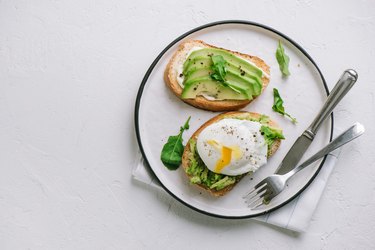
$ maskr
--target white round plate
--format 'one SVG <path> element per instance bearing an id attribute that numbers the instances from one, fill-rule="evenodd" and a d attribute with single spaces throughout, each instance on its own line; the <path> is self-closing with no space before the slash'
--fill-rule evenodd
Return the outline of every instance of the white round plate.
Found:
<path id="1" fill-rule="evenodd" d="M 261 180 L 274 172 L 294 142 L 310 124 L 326 100 L 328 92 L 324 78 L 314 61 L 298 44 L 278 31 L 260 24 L 244 21 L 220 21 L 196 28 L 180 36 L 165 48 L 151 65 L 144 78 L 138 93 L 135 110 L 135 124 L 138 143 L 145 160 L 165 190 L 185 205 L 203 213 L 214 216 L 228 218 L 247 218 L 267 213 L 280 207 L 294 198 L 308 186 L 317 174 L 324 163 L 324 159 L 313 164 L 296 175 L 290 182 L 286 190 L 274 199 L 268 205 L 256 210 L 249 209 L 242 198 L 245 193 Z M 163 79 L 164 71 L 169 60 L 179 44 L 188 39 L 199 39 L 216 46 L 260 57 L 271 67 L 271 81 L 265 92 L 243 110 L 266 114 L 276 121 L 282 128 L 286 138 L 277 152 L 269 159 L 268 163 L 251 176 L 246 176 L 227 195 L 217 198 L 210 195 L 190 184 L 181 167 L 175 171 L 168 170 L 162 163 L 160 159 L 161 150 L 170 135 L 176 135 L 187 118 L 191 115 L 190 129 L 184 132 L 184 145 L 196 129 L 209 119 L 218 114 L 198 109 L 186 104 L 176 97 L 167 87 Z M 302 160 L 310 156 L 328 143 L 332 135 L 333 121 L 331 116 L 322 126 L 310 147 Z M 290 58 L 289 68 L 291 73 L 289 77 L 283 79 L 275 56 L 276 48 L 280 39 L 283 43 L 286 53 Z M 272 88 L 277 88 L 283 100 L 286 111 L 298 119 L 298 123 L 294 124 L 287 118 L 280 115 L 272 110 L 273 100 Z"/>

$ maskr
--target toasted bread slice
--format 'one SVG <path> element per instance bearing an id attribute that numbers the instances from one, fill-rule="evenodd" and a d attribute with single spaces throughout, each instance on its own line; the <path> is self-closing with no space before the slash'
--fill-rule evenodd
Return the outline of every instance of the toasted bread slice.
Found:
<path id="1" fill-rule="evenodd" d="M 172 57 L 169 62 L 166 68 L 164 75 L 164 79 L 167 85 L 173 92 L 177 96 L 185 102 L 195 107 L 206 110 L 215 111 L 231 111 L 238 110 L 244 107 L 249 104 L 252 100 L 209 100 L 201 96 L 198 96 L 194 99 L 182 99 L 181 96 L 183 88 L 179 84 L 177 80 L 178 74 L 177 70 L 185 61 L 190 50 L 195 47 L 210 48 L 216 48 L 225 50 L 235 55 L 244 59 L 252 62 L 264 72 L 269 76 L 270 74 L 270 67 L 261 59 L 257 57 L 241 53 L 228 50 L 210 45 L 200 40 L 191 40 L 180 44 L 178 49 Z M 261 80 L 262 80 L 262 93 L 270 81 L 268 76 L 263 76 Z"/>
<path id="2" fill-rule="evenodd" d="M 202 130 L 208 126 L 223 119 L 229 118 L 258 119 L 261 117 L 261 114 L 249 112 L 241 111 L 232 111 L 234 112 L 229 112 L 218 115 L 212 118 L 202 125 L 191 137 L 184 149 L 182 160 L 182 164 L 185 174 L 187 169 L 190 165 L 189 157 L 191 153 L 190 148 L 190 140 L 193 139 L 197 140 L 198 137 Z M 222 196 L 229 192 L 246 174 L 244 174 L 238 177 L 235 183 L 228 186 L 220 190 L 211 189 L 203 185 L 199 184 L 193 184 L 207 191 L 215 196 Z M 277 139 L 272 145 L 267 154 L 268 158 L 274 154 L 278 149 L 281 143 L 281 139 Z M 280 129 L 276 122 L 270 120 L 267 125 L 267 126 Z M 189 180 L 193 177 L 188 174 L 187 175 Z"/>

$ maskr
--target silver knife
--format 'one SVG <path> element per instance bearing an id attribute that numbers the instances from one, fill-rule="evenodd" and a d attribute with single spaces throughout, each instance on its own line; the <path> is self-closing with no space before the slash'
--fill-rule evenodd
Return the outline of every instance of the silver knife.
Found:
<path id="1" fill-rule="evenodd" d="M 295 142 L 286 155 L 277 169 L 275 173 L 278 174 L 284 174 L 295 168 L 295 167 L 313 140 L 319 128 L 323 122 L 331 113 L 335 107 L 347 93 L 351 88 L 357 80 L 358 76 L 355 70 L 349 69 L 344 72 L 329 95 L 325 103 L 321 109 L 317 116 L 311 124 Z"/>

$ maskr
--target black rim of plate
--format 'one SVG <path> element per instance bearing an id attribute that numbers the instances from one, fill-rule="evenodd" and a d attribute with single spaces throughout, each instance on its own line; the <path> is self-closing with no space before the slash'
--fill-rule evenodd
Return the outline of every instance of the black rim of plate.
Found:
<path id="1" fill-rule="evenodd" d="M 302 193 L 312 182 L 320 171 L 325 162 L 326 158 L 325 157 L 312 177 L 302 189 L 301 189 L 294 195 L 279 205 L 264 211 L 259 212 L 259 213 L 242 216 L 227 216 L 208 212 L 195 207 L 177 197 L 174 193 L 164 186 L 155 173 L 149 163 L 142 145 L 139 127 L 139 110 L 142 94 L 149 77 L 153 70 L 164 54 L 174 45 L 186 37 L 196 32 L 216 26 L 231 24 L 236 24 L 253 26 L 261 28 L 274 33 L 282 37 L 292 44 L 305 56 L 306 56 L 316 69 L 323 83 L 323 86 L 328 97 L 329 91 L 325 79 L 316 63 L 306 51 L 297 43 L 286 35 L 272 28 L 265 25 L 250 21 L 240 20 L 225 20 L 208 23 L 195 28 L 182 34 L 165 47 L 152 63 L 145 74 L 138 91 L 135 106 L 135 127 L 136 135 L 139 147 L 145 162 L 163 188 L 165 190 L 174 198 L 186 206 L 194 210 L 207 215 L 220 218 L 233 219 L 244 219 L 264 215 L 276 210 L 290 202 Z M 331 115 L 331 122 L 330 141 L 332 140 L 334 123 L 333 118 L 333 112 Z"/>

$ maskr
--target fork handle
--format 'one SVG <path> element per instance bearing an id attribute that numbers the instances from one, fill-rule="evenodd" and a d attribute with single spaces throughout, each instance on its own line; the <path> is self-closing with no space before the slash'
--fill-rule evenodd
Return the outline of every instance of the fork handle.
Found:
<path id="1" fill-rule="evenodd" d="M 347 143 L 358 137 L 364 133 L 365 129 L 363 125 L 357 122 L 352 126 L 336 138 L 326 146 L 311 157 L 308 159 L 303 163 L 294 169 L 284 175 L 287 181 L 291 176 L 292 176 L 306 167 L 312 163 L 338 148 Z"/>

